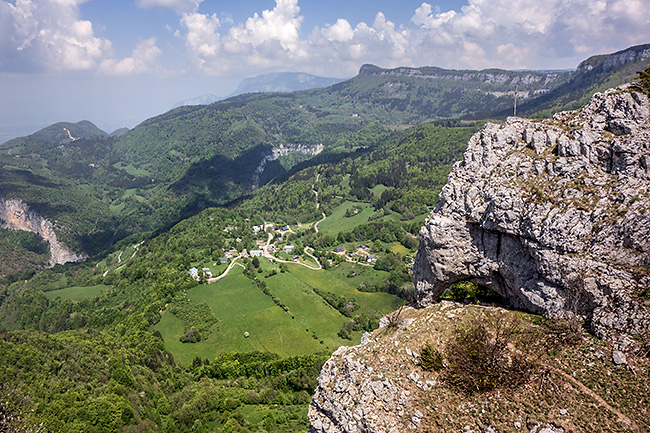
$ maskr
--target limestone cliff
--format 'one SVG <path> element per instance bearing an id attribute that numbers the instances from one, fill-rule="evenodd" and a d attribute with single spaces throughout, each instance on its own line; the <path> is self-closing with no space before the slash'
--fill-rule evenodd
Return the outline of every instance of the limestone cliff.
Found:
<path id="1" fill-rule="evenodd" d="M 49 243 L 50 255 L 50 259 L 49 264 L 52 266 L 68 262 L 81 260 L 85 258 L 83 255 L 77 254 L 68 250 L 66 246 L 58 240 L 53 228 L 52 223 L 35 212 L 29 209 L 27 205 L 20 200 L 0 198 L 0 227 L 12 230 L 20 230 L 29 231 L 40 235 L 43 239 Z"/>
<path id="2" fill-rule="evenodd" d="M 578 111 L 557 113 L 553 119 L 538 121 L 510 117 L 504 125 L 488 124 L 470 140 L 463 162 L 456 163 L 440 196 L 440 201 L 421 229 L 414 276 L 419 306 L 431 305 L 454 281 L 467 280 L 490 287 L 519 308 L 552 317 L 559 317 L 576 313 L 585 317 L 598 336 L 611 338 L 647 330 L 650 322 L 650 126 L 650 102 L 647 96 L 618 88 L 593 96 L 588 105 Z"/>

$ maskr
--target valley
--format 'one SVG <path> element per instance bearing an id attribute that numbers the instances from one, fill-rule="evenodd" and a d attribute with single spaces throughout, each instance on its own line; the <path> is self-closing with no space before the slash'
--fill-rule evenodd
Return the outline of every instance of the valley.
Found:
<path id="1" fill-rule="evenodd" d="M 629 227 L 645 230 L 647 154 L 644 89 L 609 91 L 618 102 L 581 112 L 566 112 L 546 121 L 509 117 L 516 84 L 524 96 L 520 111 L 533 119 L 595 99 L 592 93 L 636 79 L 635 70 L 650 67 L 645 46 L 586 60 L 576 72 L 480 71 L 363 66 L 356 77 L 322 88 L 283 93 L 244 94 L 208 105 L 181 106 L 111 137 L 87 121 L 58 124 L 0 145 L 0 200 L 12 204 L 0 230 L 0 392 L 3 409 L 31 429 L 43 422 L 49 432 L 296 432 L 385 431 L 421 428 L 425 431 L 524 427 L 535 432 L 551 423 L 563 431 L 586 431 L 604 423 L 609 431 L 643 431 L 647 426 L 648 334 L 643 334 L 647 296 L 647 240 Z M 488 342 L 500 329 L 472 329 L 471 317 L 504 317 L 515 327 L 498 366 L 530 361 L 530 374 L 522 383 L 503 376 L 478 393 L 449 376 L 454 363 L 448 347 L 479 330 Z M 584 289 L 593 294 L 607 286 L 608 293 L 569 312 L 568 295 Z M 18 214 L 32 217 L 57 237 L 42 235 L 10 221 Z M 426 344 L 436 348 L 441 369 L 425 371 L 420 363 Z M 559 233 L 576 217 L 593 231 Z M 527 223 L 542 214 L 558 218 L 554 223 Z M 559 178 L 579 166 L 585 169 L 580 176 Z M 68 260 L 57 260 L 52 248 L 66 252 Z M 558 421 L 556 400 L 568 414 Z M 606 278 L 597 283 L 585 270 Z M 384 412 L 366 418 L 376 407 Z M 598 200 L 596 190 L 610 192 Z"/>

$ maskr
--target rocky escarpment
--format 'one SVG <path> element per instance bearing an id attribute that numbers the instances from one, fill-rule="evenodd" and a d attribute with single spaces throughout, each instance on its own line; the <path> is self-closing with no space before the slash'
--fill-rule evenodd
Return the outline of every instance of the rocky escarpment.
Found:
<path id="1" fill-rule="evenodd" d="M 440 196 L 440 201 L 421 229 L 414 276 L 420 306 L 431 305 L 453 282 L 469 280 L 493 289 L 519 308 L 553 317 L 577 314 L 584 316 L 598 336 L 611 337 L 647 332 L 650 321 L 650 102 L 647 96 L 620 88 L 595 95 L 581 111 L 560 113 L 543 122 L 510 117 L 503 125 L 489 124 L 471 139 L 463 161 L 456 164 Z"/>
<path id="2" fill-rule="evenodd" d="M 22 230 L 36 233 L 49 243 L 50 257 L 49 264 L 52 266 L 68 262 L 81 260 L 86 258 L 82 255 L 69 251 L 66 246 L 58 240 L 53 228 L 52 223 L 35 212 L 29 209 L 27 205 L 20 200 L 12 199 L 4 199 L 0 198 L 0 227 L 12 230 Z"/>
<path id="3" fill-rule="evenodd" d="M 359 75 L 376 76 L 409 77 L 435 81 L 442 80 L 481 83 L 494 86 L 505 86 L 509 89 L 513 88 L 515 84 L 524 86 L 531 85 L 531 90 L 538 92 L 546 91 L 557 85 L 556 81 L 563 82 L 572 74 L 568 72 L 520 72 L 494 69 L 484 70 L 451 70 L 435 67 L 422 67 L 418 68 L 406 67 L 400 67 L 393 69 L 384 69 L 371 65 L 366 64 L 360 68 Z"/>

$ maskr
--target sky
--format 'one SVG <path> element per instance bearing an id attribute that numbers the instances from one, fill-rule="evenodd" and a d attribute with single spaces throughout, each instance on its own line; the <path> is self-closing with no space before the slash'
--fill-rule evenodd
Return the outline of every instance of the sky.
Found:
<path id="1" fill-rule="evenodd" d="M 354 77 L 362 64 L 370 63 L 387 68 L 402 66 L 436 66 L 455 69 L 572 69 L 591 55 L 610 53 L 650 41 L 650 4 L 645 0 L 449 0 L 427 2 L 403 0 L 0 0 L 0 143 L 17 136 L 26 135 L 58 121 L 89 120 L 107 132 L 123 127 L 131 128 L 146 119 L 169 110 L 177 102 L 207 94 L 225 96 L 233 92 L 242 79 L 272 72 L 305 72 L 327 77 Z"/>

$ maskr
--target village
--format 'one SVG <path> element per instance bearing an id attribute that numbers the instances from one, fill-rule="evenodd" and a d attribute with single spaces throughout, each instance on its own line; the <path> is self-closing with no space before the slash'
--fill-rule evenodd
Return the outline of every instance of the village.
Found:
<path id="1" fill-rule="evenodd" d="M 303 226 L 298 222 L 297 233 L 288 224 L 278 228 L 274 223 L 265 223 L 252 226 L 251 230 L 254 238 L 255 247 L 249 249 L 232 246 L 228 249 L 210 266 L 193 267 L 189 269 L 189 274 L 197 281 L 209 283 L 215 282 L 227 275 L 234 265 L 238 264 L 243 267 L 242 263 L 237 263 L 238 259 L 266 258 L 271 263 L 291 263 L 300 265 L 313 270 L 319 270 L 332 267 L 344 261 L 370 267 L 375 267 L 380 253 L 375 246 L 371 247 L 364 244 L 357 246 L 353 243 L 347 246 L 337 246 L 316 252 L 313 247 L 299 245 L 301 232 L 305 232 Z M 228 233 L 238 231 L 238 226 L 228 226 L 222 229 Z M 232 241 L 237 244 L 241 244 L 244 240 L 239 237 L 233 237 Z M 220 265 L 227 265 L 226 269 L 219 273 Z M 290 235 L 295 235 L 292 237 L 298 241 L 291 244 Z M 413 264 L 411 260 L 409 266 L 411 274 Z M 317 255 L 326 259 L 318 259 Z"/>

